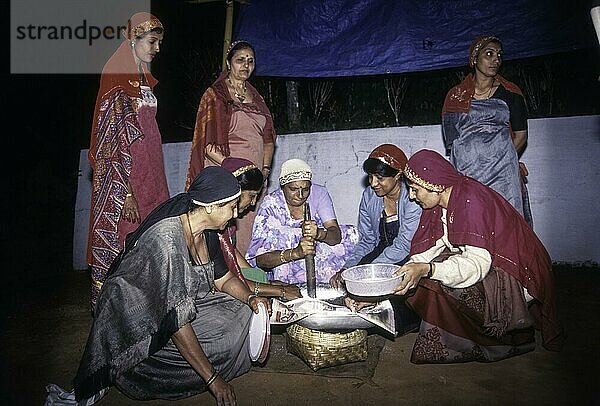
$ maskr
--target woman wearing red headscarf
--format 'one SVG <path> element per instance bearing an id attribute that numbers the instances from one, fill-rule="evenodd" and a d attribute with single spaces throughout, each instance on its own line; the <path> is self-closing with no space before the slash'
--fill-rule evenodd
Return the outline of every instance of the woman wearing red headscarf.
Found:
<path id="1" fill-rule="evenodd" d="M 91 305 L 93 309 L 111 263 L 123 247 L 125 236 L 136 229 L 139 225 L 154 208 L 170 197 L 164 169 L 161 138 L 155 117 L 157 106 L 157 101 L 152 91 L 157 82 L 149 70 L 149 65 L 159 52 L 164 33 L 162 23 L 150 13 L 141 12 L 133 15 L 129 21 L 125 39 L 103 68 L 93 119 L 89 157 L 93 172 L 88 247 L 88 262 L 91 267 L 92 284 Z"/>
<path id="2" fill-rule="evenodd" d="M 525 101 L 522 92 L 518 86 L 507 80 L 498 73 L 503 60 L 503 47 L 499 39 L 493 36 L 479 36 L 471 44 L 469 52 L 469 65 L 472 71 L 460 84 L 454 87 L 447 93 L 442 110 L 442 128 L 445 145 L 452 163 L 460 173 L 471 177 L 494 189 L 506 199 L 532 224 L 531 214 L 525 184 L 521 180 L 527 173 L 525 166 L 519 163 L 518 156 L 523 152 L 527 139 L 527 117 Z"/>
<path id="3" fill-rule="evenodd" d="M 534 350 L 534 328 L 541 329 L 544 348 L 558 350 L 563 337 L 556 318 L 551 260 L 543 244 L 518 212 L 496 191 L 469 177 L 462 175 L 443 157 L 435 151 L 421 150 L 410 158 L 404 171 L 411 197 L 424 209 L 411 245 L 411 258 L 399 271 L 406 275 L 396 294 L 407 295 L 407 304 L 423 319 L 413 350 L 411 361 L 415 363 L 444 363 L 474 361 L 490 362 Z"/>
<path id="4" fill-rule="evenodd" d="M 186 185 L 190 183 L 203 167 L 209 165 L 220 165 L 224 158 L 231 156 L 247 159 L 260 168 L 266 181 L 270 173 L 276 136 L 272 116 L 263 98 L 248 80 L 255 69 L 255 52 L 251 44 L 245 41 L 234 41 L 226 54 L 227 68 L 205 92 L 201 98 L 197 113 Z M 246 254 L 252 235 L 252 227 L 256 212 L 250 211 L 237 220 L 236 247 L 242 254 Z"/>

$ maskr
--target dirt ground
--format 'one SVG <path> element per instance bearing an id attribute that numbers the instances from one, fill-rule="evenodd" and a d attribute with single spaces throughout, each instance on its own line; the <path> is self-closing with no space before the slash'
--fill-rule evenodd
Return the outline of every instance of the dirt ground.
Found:
<path id="1" fill-rule="evenodd" d="M 558 291 L 559 314 L 567 335 L 565 349 L 559 353 L 548 352 L 541 347 L 538 334 L 536 350 L 524 355 L 494 363 L 472 363 L 445 365 L 416 365 L 409 362 L 415 332 L 385 343 L 372 384 L 351 378 L 333 378 L 310 374 L 292 374 L 265 372 L 255 369 L 232 381 L 240 405 L 298 405 L 302 404 L 355 405 L 391 405 L 407 403 L 419 405 L 571 405 L 585 405 L 600 404 L 600 349 L 597 341 L 600 330 L 600 268 L 557 266 L 555 272 Z M 43 405 L 45 398 L 45 385 L 51 382 L 70 389 L 91 323 L 87 305 L 89 283 L 86 273 L 70 271 L 50 280 L 38 281 L 33 289 L 31 284 L 21 290 L 6 292 L 12 299 L 2 326 L 1 347 L 2 363 L 0 404 L 5 405 Z M 163 401 L 135 402 L 113 387 L 99 405 L 214 405 L 214 399 L 207 393 L 179 401 L 169 402 Z"/>

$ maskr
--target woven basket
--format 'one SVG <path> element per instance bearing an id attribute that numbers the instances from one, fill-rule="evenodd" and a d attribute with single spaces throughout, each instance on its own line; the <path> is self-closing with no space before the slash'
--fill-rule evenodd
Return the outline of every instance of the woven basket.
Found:
<path id="1" fill-rule="evenodd" d="M 326 367 L 361 361 L 367 360 L 367 330 L 359 329 L 346 333 L 331 333 L 314 330 L 303 327 L 297 324 L 293 324 L 286 329 L 286 341 L 287 351 L 299 357 L 314 371 Z"/>

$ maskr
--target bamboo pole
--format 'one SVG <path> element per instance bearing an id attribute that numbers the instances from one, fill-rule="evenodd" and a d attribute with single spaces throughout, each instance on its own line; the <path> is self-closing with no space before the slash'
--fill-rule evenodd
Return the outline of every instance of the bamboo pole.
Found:
<path id="1" fill-rule="evenodd" d="M 227 51 L 231 43 L 232 35 L 233 15 L 233 11 L 234 5 L 233 0 L 226 0 L 226 14 L 225 27 L 223 47 L 222 70 L 226 70 L 226 65 Z"/>

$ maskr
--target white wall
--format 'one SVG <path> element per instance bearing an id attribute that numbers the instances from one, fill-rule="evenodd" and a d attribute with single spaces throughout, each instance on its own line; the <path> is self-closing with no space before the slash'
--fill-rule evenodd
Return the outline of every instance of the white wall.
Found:
<path id="1" fill-rule="evenodd" d="M 528 185 L 535 230 L 556 262 L 600 262 L 600 159 L 600 116 L 573 117 L 529 120 L 529 144 L 522 158 L 529 170 Z M 281 162 L 296 157 L 306 160 L 312 169 L 314 182 L 326 185 L 332 196 L 340 223 L 356 223 L 358 207 L 365 177 L 361 165 L 373 148 L 384 143 L 392 143 L 403 149 L 408 156 L 424 147 L 444 153 L 440 125 L 400 127 L 302 134 L 287 134 L 278 136 L 269 192 L 276 188 Z M 75 213 L 73 256 L 74 270 L 87 268 L 85 258 L 89 217 L 90 169 L 87 160 L 87 150 L 81 150 L 80 173 Z M 164 144 L 165 164 L 171 196 L 183 190 L 188 165 L 190 142 Z"/>

